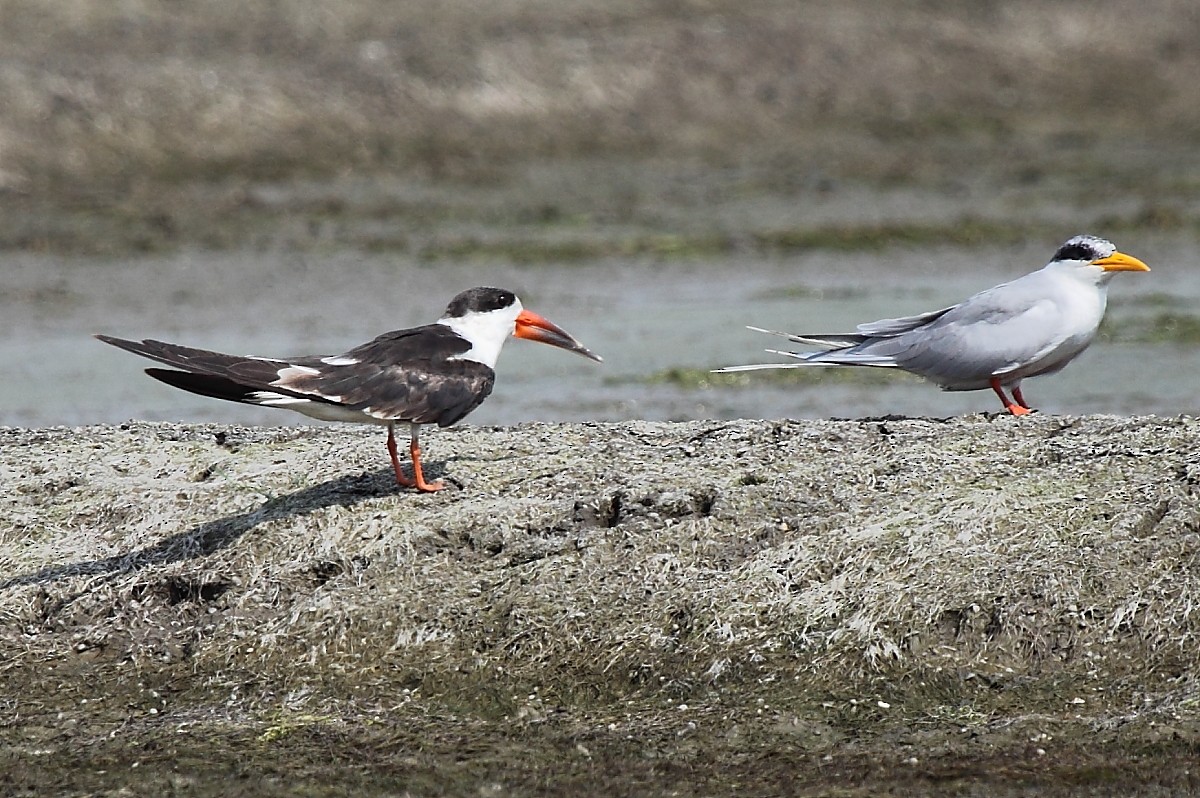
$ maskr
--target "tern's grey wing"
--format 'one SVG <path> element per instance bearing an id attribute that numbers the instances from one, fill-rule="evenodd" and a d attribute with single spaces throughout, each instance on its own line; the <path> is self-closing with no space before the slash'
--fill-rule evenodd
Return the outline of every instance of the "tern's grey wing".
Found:
<path id="1" fill-rule="evenodd" d="M 866 343 L 872 339 L 894 337 L 911 331 L 936 320 L 957 306 L 952 306 L 939 310 L 906 317 L 884 319 L 858 325 L 855 333 L 839 334 L 794 334 L 754 327 L 748 329 L 783 337 L 793 342 L 835 350 L 846 349 Z"/>
<path id="2" fill-rule="evenodd" d="M 1082 331 L 1064 323 L 1063 307 L 1058 292 L 1041 280 L 1018 280 L 980 293 L 925 325 L 891 338 L 876 338 L 849 351 L 869 362 L 888 358 L 898 366 L 950 388 L 986 387 L 990 377 L 1010 374 L 1044 361 L 1053 360 L 1064 347 L 1070 348 L 1068 358 L 1085 347 L 1094 333 L 1094 329 Z"/>
<path id="3" fill-rule="evenodd" d="M 904 343 L 905 349 L 894 354 L 895 361 L 900 367 L 922 375 L 942 385 L 955 386 L 983 385 L 992 377 L 1010 373 L 1042 357 L 1062 341 L 1054 333 L 1054 322 L 1059 315 L 1053 303 L 1044 301 L 1008 316 L 976 321 L 966 320 L 917 330 L 900 338 L 886 340 Z"/>
<path id="4" fill-rule="evenodd" d="M 856 329 L 861 338 L 891 337 L 905 333 L 931 323 L 960 306 L 955 305 L 934 311 L 905 317 L 883 319 L 858 325 Z"/>

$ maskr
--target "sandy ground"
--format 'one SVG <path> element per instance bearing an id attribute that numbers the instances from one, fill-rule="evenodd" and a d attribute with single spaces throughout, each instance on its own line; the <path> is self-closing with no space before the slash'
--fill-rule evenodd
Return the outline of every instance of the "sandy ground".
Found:
<path id="1" fill-rule="evenodd" d="M 433 431 L 425 439 L 429 470 L 451 486 L 437 495 L 418 495 L 393 486 L 378 429 L 136 425 L 0 430 L 0 662 L 6 716 L 1 753 L 8 794 L 290 794 L 516 794 L 880 794 L 1185 794 L 1200 788 L 1197 653 L 1200 593 L 1200 424 L 1190 418 L 974 416 L 947 420 L 911 419 L 530 425 Z"/>

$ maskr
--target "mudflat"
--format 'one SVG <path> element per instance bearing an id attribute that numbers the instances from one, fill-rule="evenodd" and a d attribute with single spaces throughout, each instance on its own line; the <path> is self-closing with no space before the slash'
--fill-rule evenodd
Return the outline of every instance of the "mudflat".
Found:
<path id="1" fill-rule="evenodd" d="M 157 424 L 0 430 L 0 646 L 6 716 L 0 758 L 10 794 L 176 792 L 199 795 L 478 794 L 876 794 L 888 790 L 933 794 L 1186 794 L 1200 788 L 1200 687 L 1194 678 L 1200 630 L 1200 423 L 1193 419 L 971 415 L 952 419 L 541 424 L 434 431 L 425 437 L 428 473 L 450 487 L 424 496 L 394 486 L 379 430 Z"/>

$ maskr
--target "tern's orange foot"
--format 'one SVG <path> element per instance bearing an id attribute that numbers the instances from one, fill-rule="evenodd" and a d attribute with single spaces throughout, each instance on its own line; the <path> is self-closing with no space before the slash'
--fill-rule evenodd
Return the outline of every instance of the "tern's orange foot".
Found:
<path id="1" fill-rule="evenodd" d="M 415 487 L 422 492 L 436 492 L 442 490 L 446 485 L 442 482 L 427 483 L 422 479 L 415 483 Z"/>
<path id="2" fill-rule="evenodd" d="M 989 381 L 989 385 L 998 397 L 1007 411 L 1016 416 L 1026 415 L 1032 411 L 1025 403 L 1021 394 L 1019 387 L 1013 389 L 1013 394 L 1016 400 L 1015 402 L 1010 400 L 1006 395 L 1000 382 L 999 378 L 995 377 Z"/>

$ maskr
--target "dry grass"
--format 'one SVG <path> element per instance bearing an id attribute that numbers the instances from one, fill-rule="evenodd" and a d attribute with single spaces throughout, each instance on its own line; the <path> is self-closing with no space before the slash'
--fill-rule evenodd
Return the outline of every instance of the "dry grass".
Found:
<path id="1" fill-rule="evenodd" d="M 10 433 L 4 449 L 14 496 L 5 512 L 3 624 L 27 658 L 68 658 L 90 650 L 145 670 L 185 667 L 211 680 L 251 672 L 288 685 L 333 680 L 387 691 L 402 683 L 463 702 L 484 684 L 584 705 L 649 692 L 684 699 L 711 689 L 777 682 L 840 693 L 921 673 L 980 674 L 992 679 L 1035 679 L 1063 674 L 1129 702 L 1151 681 L 1170 682 L 1198 648 L 1197 511 L 1192 498 L 1194 425 L 1189 422 L 1045 419 L 1022 427 L 980 418 L 957 422 L 779 423 L 539 427 L 438 436 L 432 454 L 465 489 L 431 498 L 394 493 L 378 465 L 377 440 L 324 432 L 232 433 L 254 441 L 227 451 L 207 440 L 208 430 L 139 426 L 124 432 Z"/>
<path id="2" fill-rule="evenodd" d="M 0 173 L 5 185 L 32 192 L 151 191 L 161 183 L 201 180 L 276 180 L 296 175 L 385 170 L 489 180 L 511 160 L 571 157 L 595 153 L 699 155 L 725 162 L 759 149 L 826 173 L 887 177 L 978 164 L 981 151 L 1004 149 L 1002 159 L 1038 171 L 1071 154 L 1073 144 L 1045 159 L 1036 150 L 1059 135 L 1085 145 L 1100 140 L 1179 142 L 1200 130 L 1196 49 L 1200 20 L 1187 0 L 1161 3 L 1148 15 L 1135 3 L 902 4 L 883 16 L 870 4 L 735 3 L 677 4 L 526 2 L 342 2 L 335 9 L 323 3 L 94 3 L 9 0 L 2 5 L 6 65 L 1 71 Z M 811 159 L 840 152 L 846 160 L 815 164 Z"/>
<path id="3" fill-rule="evenodd" d="M 272 3 L 267 0 L 104 4 L 11 0 L 1 3 L 0 248 L 111 256 L 183 247 L 400 250 L 424 259 L 498 259 L 540 264 L 622 257 L 724 257 L 748 247 L 771 252 L 953 241 L 974 244 L 1062 236 L 1062 230 L 1197 230 L 1195 137 L 1200 129 L 1200 60 L 1190 43 L 1200 37 L 1200 20 L 1188 0 L 1159 3 L 1151 15 L 1129 0 L 1094 3 L 900 3 L 882 15 L 874 4 L 574 2 L 408 2 Z M 911 201 L 878 206 L 876 191 L 911 192 Z"/>
<path id="4" fill-rule="evenodd" d="M 398 751 L 424 751 L 432 773 L 472 749 L 460 788 L 474 790 L 494 773 L 544 786 L 547 772 L 598 783 L 576 746 L 639 774 L 640 746 L 653 744 L 699 779 L 730 779 L 766 794 L 774 777 L 745 758 L 780 749 L 826 752 L 847 767 L 881 767 L 904 749 L 923 761 L 967 762 L 985 749 L 1020 754 L 1032 741 L 1056 739 L 1061 779 L 1082 779 L 1115 751 L 1152 751 L 1156 779 L 1173 779 L 1176 747 L 1195 745 L 1200 614 L 1199 424 L 1190 419 L 972 417 L 953 420 L 544 425 L 442 432 L 425 440 L 430 469 L 456 486 L 433 497 L 395 491 L 376 432 L 132 425 L 64 430 L 0 430 L 0 474 L 9 490 L 0 506 L 0 662 L 13 718 L 6 757 L 24 774 L 29 746 L 78 762 L 66 771 L 84 779 L 110 757 L 161 760 L 178 773 L 260 750 L 264 766 L 310 785 L 306 762 L 331 750 L 374 763 L 338 773 L 383 776 Z M 524 751 L 517 765 L 505 751 L 510 744 Z"/>

